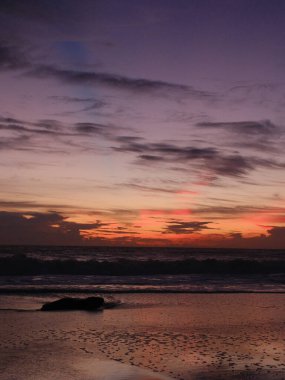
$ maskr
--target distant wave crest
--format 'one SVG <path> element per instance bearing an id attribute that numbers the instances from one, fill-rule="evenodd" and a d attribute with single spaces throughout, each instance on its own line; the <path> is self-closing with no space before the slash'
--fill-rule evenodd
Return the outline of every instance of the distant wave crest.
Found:
<path id="1" fill-rule="evenodd" d="M 192 258 L 184 260 L 170 261 L 152 260 L 140 261 L 128 259 L 120 259 L 116 261 L 98 261 L 93 259 L 84 261 L 74 259 L 66 260 L 61 260 L 57 259 L 45 260 L 31 257 L 21 254 L 0 258 L 0 275 L 28 275 L 51 274 L 88 275 L 110 275 L 125 276 L 130 275 L 179 274 L 263 274 L 285 273 L 285 261 L 281 260 L 265 260 L 259 261 L 247 259 L 238 259 L 228 260 L 210 259 L 200 260 Z"/>

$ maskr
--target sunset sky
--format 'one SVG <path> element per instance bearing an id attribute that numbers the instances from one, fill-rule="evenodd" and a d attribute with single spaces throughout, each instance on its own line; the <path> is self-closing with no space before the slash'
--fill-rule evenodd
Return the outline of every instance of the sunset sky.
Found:
<path id="1" fill-rule="evenodd" d="M 0 210 L 0 244 L 174 245 L 209 247 L 285 248 L 285 133 L 285 0 L 10 0 L 0 1 Z"/>

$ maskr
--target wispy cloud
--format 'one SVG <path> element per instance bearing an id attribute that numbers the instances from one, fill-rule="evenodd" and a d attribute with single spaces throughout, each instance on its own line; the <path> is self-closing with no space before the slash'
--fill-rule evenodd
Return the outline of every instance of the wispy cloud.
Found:
<path id="1" fill-rule="evenodd" d="M 93 102 L 96 100 L 93 98 L 79 97 L 65 96 L 53 95 L 48 97 L 49 99 L 57 102 L 70 103 L 88 103 Z"/>
<path id="2" fill-rule="evenodd" d="M 166 143 L 150 143 L 144 142 L 130 141 L 123 143 L 119 146 L 112 148 L 118 152 L 124 152 L 134 154 L 140 164 L 148 165 L 152 163 L 161 165 L 178 163 L 187 166 L 190 162 L 194 164 L 197 169 L 209 171 L 219 176 L 240 177 L 245 175 L 258 168 L 269 168 L 284 169 L 284 163 L 280 163 L 272 159 L 268 159 L 243 155 L 235 152 L 231 153 L 212 147 L 205 147 L 183 146 Z"/>
<path id="3" fill-rule="evenodd" d="M 96 110 L 97 111 L 102 109 L 109 105 L 108 104 L 105 100 L 97 99 L 90 97 L 91 98 L 82 97 L 60 96 L 55 95 L 53 96 L 49 96 L 48 99 L 57 104 L 58 102 L 62 103 L 66 105 L 71 105 L 72 109 L 71 109 L 57 113 L 56 115 L 70 115 L 75 114 L 92 111 Z M 74 109 L 74 105 L 81 105 L 81 108 Z"/>
<path id="4" fill-rule="evenodd" d="M 227 101 L 233 104 L 246 104 L 250 103 L 258 107 L 264 108 L 268 110 L 273 108 L 276 110 L 282 110 L 284 107 L 284 83 L 281 81 L 266 81 L 268 82 L 260 81 L 245 81 L 241 82 L 237 82 L 225 92 L 224 96 Z"/>
<path id="5" fill-rule="evenodd" d="M 242 149 L 246 149 L 258 151 L 260 152 L 275 153 L 281 152 L 282 149 L 280 141 L 284 136 L 284 132 L 281 127 L 268 120 L 263 120 L 259 121 L 239 121 L 213 122 L 205 121 L 194 124 L 199 130 L 201 132 L 211 132 L 216 135 L 222 137 L 225 141 L 225 145 Z"/>
<path id="6" fill-rule="evenodd" d="M 53 65 L 45 65 L 34 62 L 25 55 L 20 49 L 10 44 L 0 43 L 0 70 L 17 70 L 22 69 L 24 76 L 28 76 L 40 79 L 55 79 L 67 84 L 80 85 L 97 85 L 116 90 L 125 91 L 140 94 L 146 94 L 160 96 L 170 96 L 172 92 L 175 95 L 182 95 L 186 97 L 193 97 L 202 100 L 210 100 L 216 96 L 213 92 L 197 89 L 192 86 L 188 85 L 144 78 L 135 78 L 113 73 L 79 70 L 74 70 L 63 68 Z M 65 97 L 60 97 L 59 100 L 67 102 L 74 101 L 80 102 L 79 98 Z M 95 108 L 102 105 L 96 101 L 90 107 Z M 88 102 L 89 98 L 80 101 Z"/>
<path id="7" fill-rule="evenodd" d="M 60 67 L 39 65 L 28 72 L 26 74 L 40 79 L 53 78 L 69 84 L 100 85 L 110 88 L 125 91 L 134 92 L 138 94 L 144 94 L 163 95 L 169 93 L 171 91 L 186 96 L 192 96 L 203 99 L 208 98 L 212 98 L 214 94 L 210 92 L 199 90 L 191 86 L 187 85 L 168 82 L 157 80 L 153 80 L 142 78 L 133 78 L 117 74 L 103 72 L 71 70 L 59 68 Z"/>
<path id="8" fill-rule="evenodd" d="M 247 205 L 227 206 L 203 206 L 199 205 L 192 209 L 192 214 L 201 215 L 205 216 L 206 215 L 212 218 L 217 217 L 215 216 L 226 219 L 230 218 L 238 218 L 245 215 L 260 215 L 264 216 L 277 215 L 283 214 L 285 211 L 285 207 L 276 207 Z"/>
<path id="9" fill-rule="evenodd" d="M 180 191 L 174 188 L 158 187 L 144 185 L 140 184 L 132 183 L 125 183 L 127 184 L 123 184 L 119 185 L 129 189 L 130 188 L 136 190 L 145 192 L 150 193 L 159 193 L 174 194 Z"/>
<path id="10" fill-rule="evenodd" d="M 64 123 L 57 120 L 49 120 L 29 121 L 12 118 L 0 117 L 0 128 L 5 134 L 0 144 L 0 149 L 19 150 L 36 150 L 45 149 L 47 142 L 54 142 L 53 148 L 50 149 L 50 153 L 69 150 L 69 148 L 76 148 L 86 150 L 91 149 L 89 137 L 93 136 L 97 138 L 101 138 L 113 141 L 117 139 L 119 133 L 126 129 L 109 124 L 86 122 Z M 85 144 L 83 144 L 82 139 L 86 139 Z"/>
<path id="11" fill-rule="evenodd" d="M 263 121 L 247 121 L 215 122 L 201 122 L 196 124 L 197 127 L 213 129 L 221 129 L 238 134 L 265 136 L 280 135 L 280 129 L 269 120 L 265 120 Z"/>
<path id="12" fill-rule="evenodd" d="M 0 40 L 0 71 L 7 70 L 15 70 L 26 69 L 30 67 L 30 64 L 26 58 L 23 52 L 22 53 L 19 49 L 12 45 L 8 43 L 2 42 Z"/>
<path id="13" fill-rule="evenodd" d="M 79 210 L 83 211 L 83 207 L 75 207 L 74 205 L 54 203 L 49 203 L 33 201 L 23 200 L 8 200 L 0 199 L 0 208 L 6 210 L 20 210 L 31 212 L 29 211 L 33 210 L 33 212 L 39 212 L 39 210 L 46 210 L 50 212 L 68 211 L 69 215 L 72 213 L 72 210 Z M 85 212 L 91 211 L 90 210 L 90 209 L 86 209 Z"/>

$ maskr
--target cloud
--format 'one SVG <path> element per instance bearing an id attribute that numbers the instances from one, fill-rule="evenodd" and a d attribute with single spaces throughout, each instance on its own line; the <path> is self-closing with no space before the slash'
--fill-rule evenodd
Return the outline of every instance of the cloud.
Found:
<path id="1" fill-rule="evenodd" d="M 197 127 L 211 129 L 221 129 L 229 131 L 238 134 L 252 135 L 256 135 L 271 136 L 280 133 L 279 128 L 270 121 L 268 119 L 263 121 L 249 121 L 227 122 L 201 122 L 196 124 Z"/>
<path id="2" fill-rule="evenodd" d="M 160 193 L 171 194 L 192 195 L 197 195 L 197 191 L 184 190 L 180 188 L 182 187 L 176 188 L 178 187 L 170 187 L 150 186 L 138 183 L 121 183 L 123 184 L 118 184 L 119 187 L 123 187 L 127 189 L 131 189 L 140 191 L 148 193 Z"/>
<path id="3" fill-rule="evenodd" d="M 207 131 L 211 131 L 216 134 L 219 130 L 224 140 L 227 136 L 231 138 L 228 142 L 226 139 L 226 144 L 235 147 L 266 152 L 280 152 L 280 139 L 284 134 L 281 128 L 273 123 L 269 120 L 264 120 L 260 121 L 241 121 L 219 122 L 200 122 L 195 124 L 200 132 Z"/>
<path id="4" fill-rule="evenodd" d="M 214 94 L 206 91 L 198 90 L 191 86 L 163 81 L 140 78 L 132 78 L 117 74 L 91 71 L 75 70 L 63 69 L 55 66 L 35 65 L 32 70 L 31 70 L 25 74 L 41 79 L 53 78 L 69 84 L 100 85 L 110 88 L 115 89 L 144 94 L 152 94 L 161 95 L 169 93 L 170 90 L 187 96 L 192 96 L 203 99 L 208 98 L 212 98 Z"/>
<path id="5" fill-rule="evenodd" d="M 250 103 L 255 106 L 259 107 L 263 110 L 267 108 L 279 112 L 284 108 L 284 83 L 280 82 L 251 82 L 237 83 L 236 86 L 232 87 L 225 92 L 224 97 L 226 99 L 232 104 L 246 104 Z"/>
<path id="6" fill-rule="evenodd" d="M 0 150 L 20 150 L 24 151 L 25 150 L 30 150 L 34 148 L 29 148 L 29 144 L 31 140 L 30 140 L 29 136 L 22 135 L 22 136 L 13 137 L 7 138 L 2 138 L 0 142 Z"/>
<path id="7" fill-rule="evenodd" d="M 9 117 L 2 117 L 0 114 L 0 123 L 7 123 L 16 124 L 20 124 L 24 123 L 24 122 L 18 119 L 13 118 Z"/>
<path id="8" fill-rule="evenodd" d="M 285 212 L 285 208 L 279 207 L 259 207 L 251 205 L 240 205 L 231 207 L 223 206 L 207 206 L 199 207 L 195 209 L 192 209 L 192 213 L 195 214 L 219 215 L 228 217 L 229 216 L 235 217 L 247 214 L 255 215 L 259 214 L 264 215 L 273 215 L 271 214 L 277 215 L 281 214 Z"/>
<path id="9" fill-rule="evenodd" d="M 26 58 L 23 53 L 13 46 L 9 44 L 4 42 L 0 42 L 0 71 L 3 70 L 14 70 L 25 69 L 29 67 L 30 66 Z"/>
<path id="10" fill-rule="evenodd" d="M 0 129 L 9 135 L 5 134 L 0 143 L 0 149 L 23 150 L 37 151 L 41 150 L 45 151 L 50 141 L 54 144 L 48 149 L 49 153 L 59 152 L 63 152 L 71 146 L 83 150 L 89 149 L 89 145 L 86 138 L 92 135 L 101 138 L 113 141 L 117 138 L 119 131 L 126 129 L 114 125 L 88 122 L 68 123 L 63 123 L 56 120 L 49 120 L 29 121 L 12 118 L 0 117 Z"/>
<path id="11" fill-rule="evenodd" d="M 33 201 L 18 200 L 14 201 L 0 199 L 0 208 L 7 210 L 38 210 L 42 209 L 49 210 L 68 210 L 70 214 L 70 211 L 76 209 L 75 205 L 62 204 L 44 203 Z M 80 209 L 82 210 L 82 206 Z"/>
<path id="12" fill-rule="evenodd" d="M 57 103 L 60 102 L 66 104 L 73 104 L 71 105 L 77 104 L 84 105 L 82 108 L 69 110 L 61 112 L 55 113 L 58 115 L 68 115 L 77 114 L 83 112 L 91 111 L 95 110 L 97 111 L 107 106 L 108 104 L 106 101 L 100 100 L 93 98 L 83 98 L 79 97 L 63 96 L 49 96 L 48 99 Z"/>
<path id="13" fill-rule="evenodd" d="M 253 237 L 248 238 L 244 237 L 239 233 L 235 233 L 230 235 L 229 239 L 225 240 L 223 244 L 225 246 L 241 248 L 266 249 L 285 249 L 285 226 L 269 226 L 267 230 L 267 235 L 263 234 Z"/>
<path id="14" fill-rule="evenodd" d="M 93 98 L 87 98 L 67 96 L 62 96 L 52 95 L 54 96 L 49 96 L 48 99 L 53 100 L 57 102 L 70 103 L 88 103 L 93 102 L 96 100 Z"/>
<path id="15" fill-rule="evenodd" d="M 108 225 L 97 220 L 95 223 L 78 223 L 67 221 L 67 218 L 56 212 L 42 213 L 31 212 L 27 213 L 13 212 L 4 212 L 3 210 L 0 214 L 0 244 L 69 244 L 80 244 L 84 242 L 84 240 L 80 234 L 81 230 L 95 230 Z"/>
<path id="16" fill-rule="evenodd" d="M 175 156 L 179 159 L 197 159 L 206 157 L 211 158 L 218 152 L 215 148 L 209 148 L 183 147 L 177 146 L 173 144 L 163 143 L 151 143 L 143 142 L 127 141 L 119 147 L 114 147 L 114 150 L 119 151 L 126 152 L 130 152 L 142 154 L 151 153 L 150 157 L 153 157 L 156 153 L 161 160 L 167 159 L 169 155 Z M 165 154 L 165 157 L 160 157 L 160 153 L 161 154 Z"/>
<path id="17" fill-rule="evenodd" d="M 164 231 L 163 233 L 168 234 L 166 233 L 181 234 L 192 234 L 196 232 L 199 232 L 206 229 L 210 229 L 211 228 L 207 226 L 212 222 L 191 221 L 193 222 L 175 221 L 171 221 L 167 226 Z"/>
<path id="18" fill-rule="evenodd" d="M 190 214 L 189 210 L 147 210 L 145 215 L 165 215 L 174 217 L 173 219 L 163 220 L 165 227 L 160 231 L 155 231 L 155 236 L 145 237 L 141 230 L 138 230 L 139 226 L 129 224 L 129 218 L 134 216 L 134 210 L 107 210 L 100 212 L 93 212 L 94 216 L 99 215 L 112 219 L 117 216 L 121 217 L 124 213 L 128 221 L 119 225 L 113 222 L 104 222 L 97 220 L 92 223 L 82 223 L 72 222 L 61 213 L 53 211 L 47 212 L 38 212 L 30 211 L 14 212 L 0 211 L 0 244 L 5 244 L 63 245 L 113 245 L 117 243 L 128 245 L 148 245 L 152 242 L 156 245 L 174 245 L 205 247 L 244 248 L 285 249 L 285 226 L 268 226 L 266 233 L 251 237 L 244 237 L 240 232 L 219 234 L 205 233 L 199 236 L 199 232 L 211 230 L 210 221 L 185 221 L 177 219 L 181 214 L 186 215 L 185 211 Z M 167 233 L 174 236 L 167 239 L 163 238 Z M 85 212 L 91 217 L 92 213 Z"/>
<path id="19" fill-rule="evenodd" d="M 80 215 L 98 217 L 111 218 L 112 220 L 117 219 L 124 219 L 124 223 L 125 222 L 138 217 L 140 213 L 140 209 L 122 209 L 118 208 L 114 209 L 93 209 L 89 207 L 85 207 L 73 205 L 67 203 L 59 204 L 40 202 L 36 201 L 22 200 L 8 200 L 0 199 L 0 208 L 4 211 L 10 210 L 9 212 L 17 210 L 24 214 L 26 213 L 31 214 L 38 213 L 36 214 L 49 212 L 54 213 L 64 213 L 70 215 Z M 106 186 L 98 186 L 104 190 L 106 190 Z M 94 181 L 91 189 L 94 189 Z"/>
<path id="20" fill-rule="evenodd" d="M 183 146 L 165 143 L 152 143 L 133 141 L 127 141 L 118 146 L 113 148 L 115 151 L 120 152 L 134 153 L 137 159 L 137 163 L 147 165 L 151 163 L 157 164 L 181 164 L 187 167 L 192 163 L 191 169 L 201 169 L 219 176 L 239 177 L 247 175 L 250 172 L 258 168 L 274 168 L 279 169 L 284 168 L 285 165 L 272 159 L 265 159 L 257 157 L 244 156 L 239 153 L 226 153 L 216 148 L 210 147 L 203 147 Z"/>
<path id="21" fill-rule="evenodd" d="M 177 193 L 177 189 L 161 187 L 157 187 L 142 185 L 134 183 L 125 183 L 127 184 L 123 184 L 119 185 L 122 186 L 126 188 L 130 188 L 132 189 L 151 193 L 155 192 L 162 193 L 173 194 Z"/>
<path id="22" fill-rule="evenodd" d="M 78 133 L 83 134 L 104 134 L 109 128 L 109 126 L 104 124 L 96 123 L 87 123 L 81 122 L 75 124 L 75 129 Z"/>
<path id="23" fill-rule="evenodd" d="M 189 85 L 179 84 L 165 81 L 142 78 L 133 78 L 118 74 L 92 71 L 66 69 L 52 65 L 46 65 L 35 63 L 28 59 L 21 49 L 6 43 L 0 43 L 0 70 L 15 70 L 24 69 L 23 75 L 41 79 L 55 79 L 67 84 L 78 85 L 96 85 L 117 90 L 126 91 L 138 94 L 149 94 L 160 96 L 170 96 L 171 94 L 182 95 L 186 97 L 193 97 L 202 100 L 211 100 L 215 98 L 215 94 L 211 92 L 197 89 Z M 103 106 L 100 102 L 95 101 L 88 109 L 93 109 Z M 74 98 L 68 97 L 60 97 L 60 101 L 79 101 Z M 85 102 L 91 99 L 83 99 Z"/>
<path id="24" fill-rule="evenodd" d="M 138 143 L 136 142 L 143 140 L 143 138 L 136 136 L 132 136 L 125 135 L 121 136 L 118 136 L 116 140 L 117 142 L 130 144 L 134 143 Z"/>
<path id="25" fill-rule="evenodd" d="M 28 128 L 22 125 L 9 123 L 10 124 L 0 124 L 0 130 L 6 130 L 12 132 L 16 132 L 30 134 L 35 134 L 54 135 L 64 135 L 64 134 L 54 130 L 42 129 L 34 129 Z"/>
<path id="26" fill-rule="evenodd" d="M 59 152 L 60 150 L 53 145 L 52 149 L 49 149 L 47 145 L 50 139 L 55 140 L 58 147 L 58 137 L 70 135 L 70 133 L 64 133 L 56 128 L 56 125 L 41 123 L 31 123 L 23 121 L 7 118 L 0 118 L 0 131 L 6 132 L 0 143 L 0 149 L 3 150 L 32 151 L 45 151 L 51 153 Z M 37 139 L 42 136 L 44 138 Z"/>

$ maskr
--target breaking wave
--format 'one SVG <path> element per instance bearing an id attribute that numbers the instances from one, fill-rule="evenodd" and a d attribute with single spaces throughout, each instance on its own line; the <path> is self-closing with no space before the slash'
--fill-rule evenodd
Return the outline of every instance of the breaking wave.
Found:
<path id="1" fill-rule="evenodd" d="M 15 256 L 0 257 L 0 275 L 29 275 L 48 274 L 89 275 L 118 276 L 139 275 L 152 275 L 159 274 L 163 275 L 198 274 L 264 274 L 285 273 L 285 261 L 281 260 L 258 260 L 243 259 L 221 260 L 212 258 L 203 260 L 194 258 L 174 261 L 150 260 L 141 261 L 128 259 L 121 259 L 114 261 L 101 261 L 90 259 L 85 261 L 74 259 L 58 260 L 60 259 L 43 259 L 31 257 L 21 254 Z"/>

